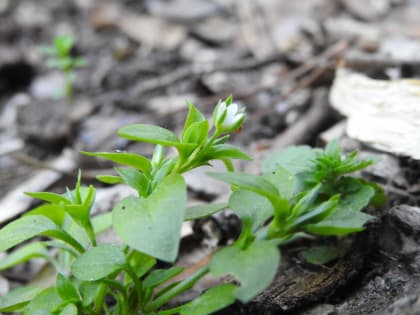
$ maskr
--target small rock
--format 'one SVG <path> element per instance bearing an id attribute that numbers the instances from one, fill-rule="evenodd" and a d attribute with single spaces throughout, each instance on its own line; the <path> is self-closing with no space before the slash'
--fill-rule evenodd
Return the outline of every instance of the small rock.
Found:
<path id="1" fill-rule="evenodd" d="M 379 239 L 379 247 L 390 255 L 398 257 L 404 257 L 404 261 L 409 266 L 411 270 L 420 271 L 420 247 L 419 243 L 420 235 L 420 208 L 404 205 L 399 205 L 390 209 L 385 218 L 380 235 L 382 235 L 381 239 Z"/>
<path id="2" fill-rule="evenodd" d="M 187 109 L 186 101 L 190 102 L 195 103 L 196 99 L 196 96 L 192 94 L 183 94 L 185 95 L 169 96 L 165 96 L 153 97 L 146 101 L 146 107 L 155 112 L 162 115 L 166 115 L 178 112 L 178 111 Z"/>
<path id="3" fill-rule="evenodd" d="M 407 37 L 399 36 L 392 36 L 384 39 L 381 44 L 380 52 L 387 58 L 396 59 L 396 60 L 410 62 L 419 61 L 420 59 L 418 52 L 420 49 L 420 42 L 416 39 L 412 39 Z"/>
<path id="4" fill-rule="evenodd" d="M 235 38 L 238 34 L 240 30 L 238 24 L 224 17 L 217 16 L 211 17 L 198 24 L 193 27 L 191 31 L 199 38 L 203 40 L 212 44 L 221 45 L 231 42 L 233 42 Z"/>
<path id="5" fill-rule="evenodd" d="M 401 298 L 382 311 L 375 313 L 375 315 L 416 315 L 420 314 L 420 296 L 415 294 L 411 294 L 409 295 Z"/>
<path id="6" fill-rule="evenodd" d="M 9 292 L 9 282 L 4 277 L 0 276 L 0 297 L 1 297 L 5 295 Z"/>
<path id="7" fill-rule="evenodd" d="M 31 103 L 19 108 L 17 116 L 18 130 L 20 135 L 27 141 L 34 141 L 45 147 L 57 148 L 64 145 L 68 132 L 68 125 L 66 119 L 66 105 L 64 101 L 51 101 L 44 100 L 40 101 L 34 101 Z"/>
<path id="8" fill-rule="evenodd" d="M 49 24 L 50 20 L 50 16 L 46 6 L 37 4 L 36 2 L 29 1 L 25 1 L 20 3 L 15 12 L 15 18 L 17 22 L 20 26 L 29 28 L 38 27 L 43 27 Z"/>
<path id="9" fill-rule="evenodd" d="M 313 308 L 310 309 L 302 312 L 303 313 L 299 313 L 299 315 L 336 315 L 338 314 L 334 305 L 328 304 L 320 304 L 322 305 L 318 305 Z"/>
<path id="10" fill-rule="evenodd" d="M 10 3 L 10 0 L 0 0 L 0 13 L 1 13 L 5 12 L 8 8 Z"/>
<path id="11" fill-rule="evenodd" d="M 7 130 L 9 131 L 17 127 L 17 118 L 18 112 L 20 107 L 24 107 L 31 103 L 31 99 L 28 94 L 19 93 L 12 96 L 9 100 L 5 102 L 3 109 L 0 116 L 0 129 Z"/>
<path id="12" fill-rule="evenodd" d="M 38 99 L 56 99 L 63 95 L 66 83 L 63 74 L 57 71 L 52 71 L 42 76 L 38 76 L 32 83 L 29 88 L 31 95 Z"/>
<path id="13" fill-rule="evenodd" d="M 138 122 L 138 117 L 136 116 L 129 117 L 124 115 L 111 115 L 113 116 L 99 114 L 91 117 L 82 123 L 79 129 L 79 138 L 78 140 L 83 148 L 88 151 L 94 151 L 99 149 L 102 151 L 114 150 L 120 147 L 127 142 L 116 136 L 116 133 L 119 128 L 130 123 Z"/>
<path id="14" fill-rule="evenodd" d="M 126 14 L 123 19 L 119 20 L 118 24 L 121 30 L 129 37 L 133 40 L 137 41 L 151 48 L 158 48 L 170 50 L 177 48 L 185 39 L 187 35 L 187 30 L 183 26 L 168 22 L 162 19 L 145 15 Z"/>
<path id="15" fill-rule="evenodd" d="M 344 16 L 329 18 L 324 22 L 324 27 L 326 32 L 330 38 L 349 39 L 354 39 L 366 41 L 374 41 L 378 39 L 376 38 L 381 38 L 383 34 L 383 30 L 375 25 L 355 20 Z"/>
<path id="16" fill-rule="evenodd" d="M 180 22 L 191 22 L 199 20 L 216 14 L 222 11 L 223 7 L 212 1 L 206 0 L 172 0 L 168 1 L 162 0 L 149 0 L 145 2 L 150 13 L 153 15 Z"/>
<path id="17" fill-rule="evenodd" d="M 198 65 L 203 64 L 217 64 L 222 60 L 227 63 L 231 62 L 233 63 L 242 58 L 246 57 L 248 53 L 246 49 L 241 49 L 237 47 L 226 47 L 216 48 L 208 46 L 204 44 L 200 41 L 196 39 L 192 38 L 188 38 L 181 46 L 179 50 L 180 55 L 185 59 L 190 60 L 194 63 Z"/>
<path id="18" fill-rule="evenodd" d="M 341 0 L 341 2 L 347 10 L 352 14 L 358 18 L 368 21 L 372 21 L 384 16 L 390 10 L 391 4 L 391 0 L 366 0 L 362 1 L 346 0 Z"/>

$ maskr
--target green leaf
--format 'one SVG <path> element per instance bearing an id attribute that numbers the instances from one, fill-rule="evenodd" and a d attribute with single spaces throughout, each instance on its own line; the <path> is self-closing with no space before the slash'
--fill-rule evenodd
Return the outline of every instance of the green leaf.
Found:
<path id="1" fill-rule="evenodd" d="M 39 215 L 28 215 L 20 218 L 8 224 L 0 230 L 0 252 L 4 251 L 37 235 L 42 235 L 51 236 L 62 240 L 79 250 L 83 250 L 83 247 L 79 244 L 69 235 L 46 217 Z"/>
<path id="2" fill-rule="evenodd" d="M 204 116 L 192 103 L 187 101 L 187 104 L 189 108 L 189 111 L 183 128 L 184 132 L 185 133 L 188 128 L 194 123 L 200 122 L 206 120 Z M 182 137 L 184 140 L 184 133 Z"/>
<path id="3" fill-rule="evenodd" d="M 178 158 L 171 158 L 163 161 L 155 171 L 154 169 L 153 176 L 153 180 L 150 185 L 152 187 L 148 190 L 153 191 L 156 187 L 164 178 L 168 176 L 168 175 L 174 167 L 176 163 L 177 159 Z"/>
<path id="4" fill-rule="evenodd" d="M 370 199 L 370 203 L 373 207 L 378 208 L 384 207 L 387 201 L 387 197 L 382 187 L 378 184 L 373 182 L 367 181 L 361 178 L 357 178 L 362 184 L 367 185 L 373 188 L 375 192 L 374 196 Z"/>
<path id="5" fill-rule="evenodd" d="M 37 257 L 44 258 L 48 260 L 52 258 L 49 252 L 44 244 L 40 242 L 33 243 L 27 244 L 17 249 L 11 253 L 2 260 L 0 262 L 0 271 L 4 270 L 25 262 Z"/>
<path id="6" fill-rule="evenodd" d="M 66 212 L 64 210 L 62 206 L 53 204 L 44 204 L 24 214 L 24 216 L 37 215 L 38 215 L 46 217 L 52 221 L 58 226 L 62 227 L 66 216 Z"/>
<path id="7" fill-rule="evenodd" d="M 25 306 L 23 315 L 51 315 L 52 311 L 63 302 L 63 301 L 58 294 L 55 287 L 51 287 L 44 290 L 40 293 Z"/>
<path id="8" fill-rule="evenodd" d="M 192 301 L 181 308 L 180 315 L 207 315 L 217 311 L 230 305 L 235 302 L 235 297 L 234 292 L 237 287 L 232 284 L 222 284 L 215 287 L 211 288 L 201 295 Z"/>
<path id="9" fill-rule="evenodd" d="M 201 204 L 189 207 L 186 208 L 185 216 L 184 221 L 194 220 L 207 217 L 224 209 L 228 207 L 228 204 L 224 203 L 212 203 L 210 204 Z"/>
<path id="10" fill-rule="evenodd" d="M 247 154 L 236 147 L 228 144 L 220 144 L 216 145 L 213 145 L 205 156 L 205 160 L 219 159 L 232 158 L 230 159 L 252 160 L 252 158 Z"/>
<path id="11" fill-rule="evenodd" d="M 290 199 L 293 195 L 295 191 L 296 186 L 295 182 L 295 178 L 292 173 L 289 172 L 289 171 L 282 167 L 278 167 L 276 170 L 271 173 L 264 175 L 263 177 L 271 182 L 278 190 L 281 196 L 286 199 Z"/>
<path id="12" fill-rule="evenodd" d="M 51 58 L 46 61 L 46 65 L 51 68 L 58 68 L 64 71 L 71 69 L 73 62 L 71 58 L 67 57 L 62 57 L 64 58 Z"/>
<path id="13" fill-rule="evenodd" d="M 264 174 L 269 174 L 281 167 L 293 174 L 297 174 L 305 171 L 309 169 L 312 165 L 312 161 L 316 158 L 316 154 L 317 150 L 312 148 L 308 146 L 295 146 L 280 151 L 267 157 L 263 162 L 262 169 Z"/>
<path id="14" fill-rule="evenodd" d="M 125 183 L 134 189 L 138 192 L 140 196 L 147 196 L 148 191 L 149 187 L 149 181 L 145 175 L 138 171 L 137 170 L 121 168 L 115 168 L 118 173 L 121 177 Z"/>
<path id="15" fill-rule="evenodd" d="M 56 36 L 53 41 L 54 46 L 57 50 L 58 51 L 60 56 L 65 56 L 69 54 L 72 47 L 73 47 L 74 43 L 74 39 L 69 35 L 59 35 L 61 36 Z"/>
<path id="16" fill-rule="evenodd" d="M 158 144 L 166 146 L 173 146 L 177 147 L 182 146 L 177 136 L 172 132 L 167 129 L 158 126 L 145 124 L 136 124 L 123 127 L 119 129 L 118 134 L 121 137 L 130 140 L 149 143 Z"/>
<path id="17" fill-rule="evenodd" d="M 106 213 L 100 214 L 92 218 L 92 223 L 95 234 L 99 234 L 109 229 L 112 225 L 112 213 L 108 212 L 110 213 Z"/>
<path id="18" fill-rule="evenodd" d="M 84 281 L 93 281 L 101 279 L 123 268 L 126 263 L 125 257 L 120 246 L 107 244 L 103 244 L 96 247 L 91 248 L 75 260 L 72 266 L 72 272 L 77 279 Z"/>
<path id="19" fill-rule="evenodd" d="M 229 184 L 234 185 L 247 190 L 253 191 L 266 197 L 270 199 L 274 197 L 275 198 L 279 193 L 276 187 L 269 181 L 260 176 L 253 175 L 245 173 L 236 172 L 222 173 L 215 173 L 211 172 L 207 174 L 211 177 L 223 181 Z"/>
<path id="20" fill-rule="evenodd" d="M 304 229 L 308 232 L 321 235 L 343 235 L 360 231 L 364 229 L 363 225 L 373 217 L 359 211 L 368 205 L 370 200 L 374 194 L 374 189 L 369 186 L 363 186 L 360 190 L 342 197 L 338 206 L 335 211 L 334 211 L 321 222 L 314 224 L 307 225 Z"/>
<path id="21" fill-rule="evenodd" d="M 306 213 L 309 211 L 317 199 L 322 187 L 322 184 L 318 184 L 310 190 L 306 192 L 304 192 L 302 196 L 296 203 L 291 210 L 291 216 L 295 218 L 296 217 Z"/>
<path id="22" fill-rule="evenodd" d="M 193 123 L 184 131 L 182 139 L 183 142 L 186 143 L 200 144 L 206 140 L 208 135 L 209 128 L 209 124 L 207 120 L 203 120 L 205 121 L 195 122 Z"/>
<path id="23" fill-rule="evenodd" d="M 56 204 L 61 204 L 59 203 L 67 204 L 71 203 L 70 200 L 59 194 L 48 192 L 26 192 L 25 194 L 31 197 L 41 200 L 51 203 Z"/>
<path id="24" fill-rule="evenodd" d="M 148 255 L 135 250 L 133 250 L 130 255 L 128 259 L 128 263 L 134 271 L 139 278 L 141 277 L 149 271 L 156 264 L 156 260 L 155 258 Z"/>
<path id="25" fill-rule="evenodd" d="M 141 171 L 147 174 L 150 173 L 151 168 L 151 164 L 149 160 L 143 156 L 136 154 L 132 153 L 120 152 L 91 152 L 81 151 L 81 153 L 89 156 L 100 157 L 111 161 L 115 163 L 124 165 L 132 167 Z"/>
<path id="26" fill-rule="evenodd" d="M 99 181 L 106 184 L 115 184 L 124 183 L 124 181 L 121 177 L 113 175 L 97 175 L 96 177 L 98 181 Z"/>
<path id="27" fill-rule="evenodd" d="M 183 272 L 184 268 L 182 267 L 177 266 L 173 266 L 173 267 L 166 269 L 158 269 L 153 271 L 144 279 L 143 284 L 144 288 L 152 288 L 152 289 L 164 283 L 170 279 L 171 279 Z"/>
<path id="28" fill-rule="evenodd" d="M 329 156 L 334 157 L 341 158 L 341 150 L 338 142 L 337 139 L 334 139 L 327 144 L 324 150 L 324 154 Z"/>
<path id="29" fill-rule="evenodd" d="M 341 246 L 334 246 L 330 245 L 328 246 L 315 246 L 304 252 L 303 256 L 308 263 L 315 265 L 323 265 L 332 261 L 336 259 L 342 255 L 343 253 L 343 249 L 345 249 Z"/>
<path id="30" fill-rule="evenodd" d="M 69 279 L 62 275 L 62 274 L 58 273 L 57 275 L 56 284 L 57 292 L 62 299 L 66 301 L 70 300 L 71 301 L 75 301 L 75 302 L 79 300 L 79 295 L 77 290 L 75 286 L 70 279 Z"/>
<path id="31" fill-rule="evenodd" d="M 99 282 L 81 282 L 79 286 L 79 291 L 82 298 L 81 300 L 81 304 L 85 307 L 92 304 L 94 302 L 95 298 L 97 295 L 100 288 L 101 283 Z"/>
<path id="32" fill-rule="evenodd" d="M 88 191 L 87 189 L 87 194 L 83 194 L 83 196 L 81 196 L 82 202 L 81 204 L 72 204 L 63 206 L 66 212 L 79 224 L 84 228 L 88 228 L 90 221 L 90 211 L 92 206 L 95 199 L 96 192 L 93 186 L 89 186 Z"/>
<path id="33" fill-rule="evenodd" d="M 186 202 L 186 185 L 181 175 L 173 174 L 164 179 L 148 198 L 144 199 L 133 197 L 126 198 L 117 204 L 113 210 L 113 226 L 118 236 L 127 244 L 131 247 L 145 253 L 162 260 L 172 262 L 177 256 L 181 234 L 181 229 L 185 214 Z"/>
<path id="34" fill-rule="evenodd" d="M 217 252 L 213 257 L 210 264 L 210 270 L 216 276 L 221 276 L 229 274 L 233 275 L 242 285 L 235 291 L 235 296 L 241 301 L 245 303 L 249 301 L 264 290 L 273 280 L 276 274 L 280 259 L 280 253 L 276 246 L 268 241 L 256 241 L 247 248 L 243 250 L 235 246 L 226 247 Z"/>
<path id="35" fill-rule="evenodd" d="M 274 210 L 272 205 L 270 201 L 266 198 L 254 192 L 246 190 L 237 190 L 230 196 L 229 203 L 230 208 L 240 217 L 242 221 L 249 219 L 252 224 L 252 230 L 254 231 L 261 225 L 269 218 L 274 215 Z"/>
<path id="36" fill-rule="evenodd" d="M 285 229 L 292 230 L 296 228 L 305 224 L 312 223 L 316 223 L 322 220 L 334 211 L 335 211 L 339 203 L 339 195 L 335 195 L 330 197 L 328 201 L 323 202 L 307 212 L 297 218 L 291 218 L 290 226 Z"/>
<path id="37" fill-rule="evenodd" d="M 71 216 L 67 216 L 65 227 L 66 232 L 69 234 L 82 245 L 85 250 L 91 246 L 92 246 L 92 241 L 85 227 L 75 221 Z"/>
<path id="38" fill-rule="evenodd" d="M 76 306 L 72 303 L 68 304 L 63 308 L 59 314 L 60 315 L 76 315 L 78 314 L 78 310 Z"/>
<path id="39" fill-rule="evenodd" d="M 29 286 L 25 286 L 13 290 L 8 293 L 4 296 L 0 297 L 0 312 L 8 312 L 17 311 L 21 310 L 21 309 L 44 289 L 39 287 Z"/>

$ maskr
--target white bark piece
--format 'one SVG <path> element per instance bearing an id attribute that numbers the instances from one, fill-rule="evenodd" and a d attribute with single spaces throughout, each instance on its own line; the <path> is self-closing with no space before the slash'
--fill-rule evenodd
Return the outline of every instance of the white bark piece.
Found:
<path id="1" fill-rule="evenodd" d="M 22 213 L 27 210 L 33 200 L 33 198 L 24 194 L 24 192 L 34 192 L 43 191 L 61 178 L 62 174 L 52 170 L 43 169 L 36 172 L 26 181 L 8 193 L 4 198 L 0 199 L 0 224 Z M 62 154 L 50 163 L 51 166 L 64 172 L 71 172 L 76 168 L 77 162 L 76 164 L 75 152 L 71 150 L 64 150 Z"/>
<path id="2" fill-rule="evenodd" d="M 348 118 L 346 131 L 349 136 L 366 143 L 377 149 L 392 153 L 411 157 L 420 160 L 420 80 L 411 79 L 393 80 L 378 80 L 369 78 L 364 75 L 341 68 L 336 71 L 336 77 L 330 93 L 330 101 L 332 106 Z"/>

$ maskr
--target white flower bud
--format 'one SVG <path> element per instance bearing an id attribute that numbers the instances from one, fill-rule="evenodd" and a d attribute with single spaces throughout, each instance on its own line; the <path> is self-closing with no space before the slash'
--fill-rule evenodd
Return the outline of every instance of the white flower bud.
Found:
<path id="1" fill-rule="evenodd" d="M 215 127 L 220 132 L 230 132 L 239 129 L 243 122 L 245 118 L 245 108 L 241 108 L 238 104 L 234 103 L 228 105 L 224 102 L 220 102 L 216 107 L 213 114 Z"/>

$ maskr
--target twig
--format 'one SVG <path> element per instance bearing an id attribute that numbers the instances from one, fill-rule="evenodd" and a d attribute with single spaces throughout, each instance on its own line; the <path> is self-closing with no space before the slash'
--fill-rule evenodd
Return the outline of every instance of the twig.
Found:
<path id="1" fill-rule="evenodd" d="M 331 112 L 328 102 L 327 91 L 324 89 L 315 90 L 313 103 L 310 109 L 295 123 L 288 128 L 273 141 L 271 150 L 275 150 L 292 145 L 306 143 L 314 137 L 324 122 L 328 120 Z"/>
<path id="2" fill-rule="evenodd" d="M 357 69 L 384 69 L 390 67 L 398 67 L 406 65 L 413 66 L 413 67 L 420 66 L 420 59 L 402 59 L 390 57 L 385 55 L 360 53 L 362 52 L 349 51 L 343 58 L 346 67 Z"/>
<path id="3" fill-rule="evenodd" d="M 228 72 L 244 71 L 249 70 L 256 69 L 275 63 L 285 61 L 285 57 L 281 55 L 276 55 L 263 59 L 255 59 L 253 58 L 241 61 L 237 63 L 220 65 L 208 64 L 182 67 L 172 72 L 140 83 L 133 87 L 130 93 L 132 97 L 138 97 L 143 94 L 159 88 L 164 88 L 172 84 L 185 79 L 193 77 L 193 78 L 221 71 Z"/>

